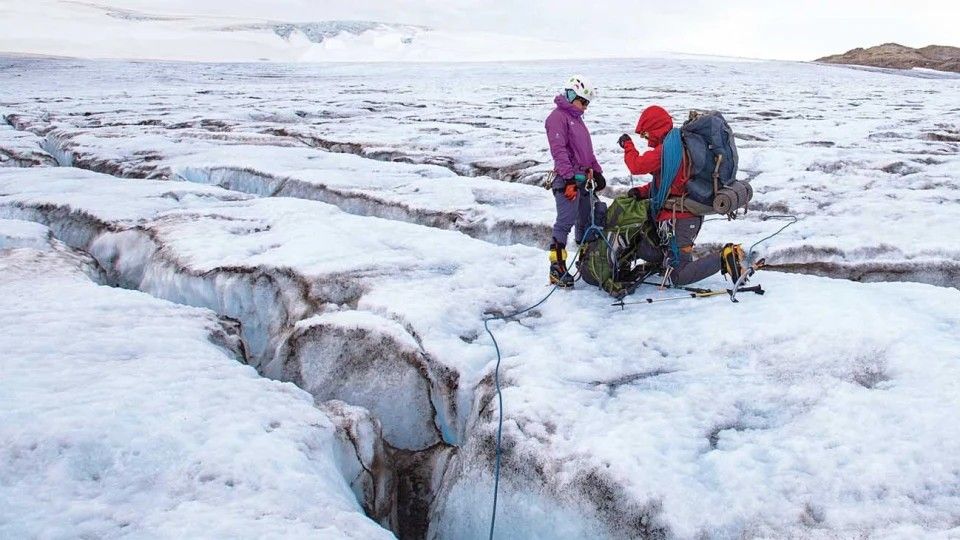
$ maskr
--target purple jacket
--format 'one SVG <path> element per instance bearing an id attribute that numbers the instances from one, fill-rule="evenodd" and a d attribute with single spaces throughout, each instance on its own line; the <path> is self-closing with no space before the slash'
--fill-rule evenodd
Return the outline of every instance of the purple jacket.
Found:
<path id="1" fill-rule="evenodd" d="M 589 132 L 582 119 L 583 112 L 567 101 L 564 95 L 557 95 L 553 101 L 558 107 L 546 118 L 545 125 L 556 176 L 552 184 L 554 188 L 563 187 L 566 179 L 570 179 L 577 173 L 585 174 L 586 169 L 591 168 L 596 172 L 602 173 L 602 169 L 594 154 L 591 138 Z"/>

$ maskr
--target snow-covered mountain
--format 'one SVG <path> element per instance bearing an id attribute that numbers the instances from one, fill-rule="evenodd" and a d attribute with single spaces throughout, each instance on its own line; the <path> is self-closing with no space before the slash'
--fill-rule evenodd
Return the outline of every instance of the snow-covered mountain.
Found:
<path id="1" fill-rule="evenodd" d="M 558 42 L 491 33 L 455 31 L 423 26 L 367 21 L 278 21 L 222 15 L 181 14 L 174 12 L 148 12 L 117 7 L 116 3 L 63 0 L 38 0 L 29 2 L 2 0 L 0 4 L 0 52 L 90 58 L 113 58 L 191 61 L 364 61 L 473 61 L 564 58 L 570 54 L 569 48 Z M 592 54 L 588 47 L 579 54 Z"/>

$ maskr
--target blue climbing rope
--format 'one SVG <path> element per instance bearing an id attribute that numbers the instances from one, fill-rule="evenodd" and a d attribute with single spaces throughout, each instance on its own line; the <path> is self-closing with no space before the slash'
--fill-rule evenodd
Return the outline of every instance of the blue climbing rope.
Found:
<path id="1" fill-rule="evenodd" d="M 671 259 L 669 262 L 670 266 L 676 269 L 680 267 L 681 263 L 681 252 L 678 243 L 675 231 L 672 231 L 673 227 L 671 225 L 671 229 L 669 242 L 669 246 L 671 253 Z"/>
<path id="2" fill-rule="evenodd" d="M 787 228 L 793 225 L 799 221 L 798 217 L 794 215 L 761 215 L 760 219 L 761 221 L 774 220 L 789 220 L 789 222 L 772 234 L 761 239 L 754 243 L 747 252 L 747 260 L 752 262 L 752 258 L 755 248 L 762 243 L 767 241 L 780 234 Z"/>
<path id="3" fill-rule="evenodd" d="M 494 532 L 498 498 L 498 493 L 502 450 L 501 446 L 503 421 L 503 403 L 499 375 L 499 370 L 502 358 L 498 343 L 489 326 L 490 322 L 496 320 L 508 320 L 521 315 L 534 309 L 545 303 L 559 287 L 559 282 L 551 288 L 548 294 L 536 303 L 526 308 L 510 314 L 497 316 L 487 317 L 483 319 L 485 330 L 490 337 L 495 347 L 497 358 L 495 369 L 495 385 L 499 408 L 499 416 L 496 440 L 495 465 L 494 477 L 495 481 L 493 505 L 489 535 L 490 540 L 494 538 Z"/>
<path id="4" fill-rule="evenodd" d="M 488 326 L 490 322 L 498 320 L 507 321 L 531 311 L 544 304 L 560 286 L 558 281 L 545 296 L 533 305 L 509 314 L 486 317 L 483 320 L 485 330 L 490 337 L 494 345 L 497 357 L 494 373 L 495 377 L 495 387 L 498 400 L 499 415 L 496 442 L 494 480 L 494 498 L 488 539 L 493 540 L 494 534 L 497 509 L 502 450 L 503 402 L 499 376 L 499 370 L 502 358 L 498 343 L 493 333 Z M 590 212 L 591 222 L 589 227 L 585 230 L 582 238 L 587 239 L 592 231 L 598 231 L 598 236 L 604 240 L 609 246 L 609 241 L 605 238 L 602 227 L 597 226 L 594 208 L 597 199 L 593 189 L 584 189 L 590 195 Z M 570 267 L 575 266 L 580 255 L 580 249 L 570 263 L 563 277 L 570 273 Z"/>
<path id="5" fill-rule="evenodd" d="M 681 165 L 683 154 L 683 148 L 679 129 L 673 128 L 668 133 L 664 139 L 661 152 L 661 162 L 659 183 L 655 184 L 651 199 L 651 217 L 655 219 L 657 215 L 664 206 L 669 195 L 670 190 Z"/>

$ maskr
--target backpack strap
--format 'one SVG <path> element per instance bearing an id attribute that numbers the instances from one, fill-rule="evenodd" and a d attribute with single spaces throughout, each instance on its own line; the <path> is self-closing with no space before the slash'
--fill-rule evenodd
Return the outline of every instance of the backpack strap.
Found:
<path id="1" fill-rule="evenodd" d="M 715 168 L 712 175 L 713 185 L 713 194 L 715 197 L 719 190 L 719 181 L 720 169 L 722 164 L 723 158 L 723 154 L 717 154 L 715 158 Z"/>
<path id="2" fill-rule="evenodd" d="M 693 174 L 693 161 L 688 148 L 685 143 L 682 145 L 683 153 L 684 176 L 687 178 L 692 178 Z M 682 131 L 681 133 L 681 142 L 682 140 Z"/>
<path id="3" fill-rule="evenodd" d="M 717 214 L 717 211 L 711 206 L 702 204 L 685 196 L 678 197 L 668 197 L 664 204 L 664 208 L 678 212 L 683 212 L 692 214 L 698 216 Z"/>

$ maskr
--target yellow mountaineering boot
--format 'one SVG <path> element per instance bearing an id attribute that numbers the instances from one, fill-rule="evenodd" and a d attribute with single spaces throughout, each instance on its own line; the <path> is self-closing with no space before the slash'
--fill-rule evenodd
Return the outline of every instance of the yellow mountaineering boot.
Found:
<path id="1" fill-rule="evenodd" d="M 721 251 L 721 273 L 729 276 L 732 282 L 736 284 L 745 270 L 743 261 L 745 257 L 744 249 L 738 244 L 729 243 L 724 245 Z"/>
<path id="2" fill-rule="evenodd" d="M 550 285 L 555 285 L 560 288 L 572 288 L 574 285 L 574 278 L 568 271 L 566 265 L 566 257 L 567 253 L 565 248 L 556 243 L 551 245 L 549 256 L 550 264 L 549 279 Z"/>

